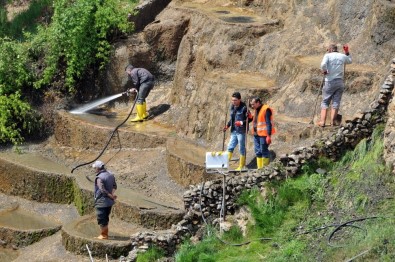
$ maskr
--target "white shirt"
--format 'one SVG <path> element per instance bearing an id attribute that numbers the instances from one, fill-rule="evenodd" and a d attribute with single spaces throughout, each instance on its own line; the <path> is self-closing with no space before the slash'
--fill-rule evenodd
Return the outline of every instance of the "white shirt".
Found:
<path id="1" fill-rule="evenodd" d="M 326 81 L 330 81 L 334 79 L 343 79 L 344 65 L 347 64 L 351 64 L 352 60 L 351 55 L 347 56 L 347 55 L 336 52 L 332 52 L 324 55 L 323 59 L 321 63 L 321 70 L 325 71 L 325 69 L 328 73 L 325 78 Z"/>

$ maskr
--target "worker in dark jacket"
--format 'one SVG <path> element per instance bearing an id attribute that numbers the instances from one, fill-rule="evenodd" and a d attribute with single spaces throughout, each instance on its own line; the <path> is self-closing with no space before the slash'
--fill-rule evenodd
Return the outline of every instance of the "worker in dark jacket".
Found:
<path id="1" fill-rule="evenodd" d="M 96 238 L 101 239 L 108 239 L 108 231 L 109 217 L 111 213 L 112 207 L 115 203 L 117 196 L 115 195 L 115 191 L 117 188 L 117 186 L 114 175 L 106 170 L 103 161 L 97 161 L 91 166 L 95 169 L 96 175 L 94 189 L 94 202 L 96 213 L 98 223 L 101 229 L 101 234 Z"/>
<path id="2" fill-rule="evenodd" d="M 127 91 L 132 92 L 138 92 L 137 101 L 136 100 L 137 116 L 130 121 L 134 122 L 140 122 L 147 118 L 148 116 L 146 108 L 146 98 L 154 86 L 154 77 L 147 69 L 141 68 L 137 68 L 133 67 L 130 63 L 125 69 L 128 76 L 132 81 L 134 88 Z"/>
<path id="3" fill-rule="evenodd" d="M 241 96 L 239 92 L 234 92 L 231 97 L 232 105 L 230 108 L 230 119 L 226 126 L 223 129 L 224 133 L 227 129 L 231 128 L 231 135 L 227 150 L 228 152 L 228 158 L 230 162 L 235 148 L 239 143 L 240 160 L 239 165 L 235 170 L 240 171 L 245 168 L 246 160 L 246 147 L 245 143 L 246 135 L 246 126 L 248 125 L 247 118 L 248 109 L 245 103 L 241 101 Z"/>

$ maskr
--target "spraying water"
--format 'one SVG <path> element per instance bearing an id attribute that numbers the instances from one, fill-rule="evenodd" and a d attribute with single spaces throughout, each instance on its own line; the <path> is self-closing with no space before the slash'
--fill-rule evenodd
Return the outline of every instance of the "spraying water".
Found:
<path id="1" fill-rule="evenodd" d="M 123 93 L 121 93 L 109 97 L 100 99 L 89 103 L 85 105 L 71 111 L 70 112 L 70 113 L 75 114 L 82 114 L 98 106 L 113 100 L 123 95 Z"/>

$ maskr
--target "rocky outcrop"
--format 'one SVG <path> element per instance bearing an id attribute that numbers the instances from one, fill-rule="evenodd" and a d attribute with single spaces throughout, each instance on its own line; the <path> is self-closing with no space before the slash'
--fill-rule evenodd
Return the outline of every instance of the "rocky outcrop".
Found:
<path id="1" fill-rule="evenodd" d="M 395 46 L 393 31 L 394 4 L 390 2 L 369 0 L 363 1 L 352 0 L 345 3 L 338 1 L 304 4 L 285 0 L 265 1 L 260 0 L 246 1 L 219 0 L 215 1 L 192 1 L 178 0 L 172 2 L 139 34 L 120 44 L 112 62 L 118 68 L 123 68 L 118 73 L 112 70 L 108 77 L 126 79 L 123 70 L 125 63 L 130 62 L 153 71 L 160 82 L 174 79 L 170 92 L 171 108 L 167 117 L 161 120 L 180 127 L 178 131 L 180 135 L 210 143 L 220 139 L 220 135 L 215 131 L 219 121 L 226 113 L 229 95 L 235 90 L 242 91 L 244 99 L 255 94 L 262 97 L 284 114 L 292 114 L 297 111 L 299 117 L 307 117 L 311 111 L 316 92 L 303 92 L 303 98 L 306 103 L 288 103 L 289 107 L 282 107 L 283 99 L 294 102 L 300 99 L 300 93 L 294 91 L 303 89 L 318 88 L 321 78 L 319 71 L 319 59 L 313 65 L 307 66 L 294 60 L 293 68 L 290 63 L 290 58 L 302 56 L 309 57 L 317 56 L 321 58 L 328 42 L 349 43 L 355 64 L 362 64 L 373 67 L 382 66 L 391 58 L 391 53 Z M 373 83 L 371 79 L 386 72 L 365 68 L 354 68 L 347 76 L 348 91 L 354 102 L 344 101 L 344 110 L 363 111 L 366 107 L 360 99 L 354 100 L 363 89 L 367 97 L 381 88 Z M 255 86 L 249 85 L 253 73 L 264 76 Z M 274 89 L 265 87 L 266 79 L 273 82 Z M 229 74 L 239 75 L 231 81 L 227 81 Z M 114 85 L 110 88 L 119 88 L 120 85 Z"/>

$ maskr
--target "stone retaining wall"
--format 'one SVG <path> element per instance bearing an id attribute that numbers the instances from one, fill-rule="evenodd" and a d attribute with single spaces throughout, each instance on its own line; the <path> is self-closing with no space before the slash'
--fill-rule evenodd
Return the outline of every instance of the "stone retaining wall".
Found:
<path id="1" fill-rule="evenodd" d="M 296 176 L 304 164 L 321 156 L 325 156 L 335 160 L 339 158 L 345 150 L 354 148 L 361 140 L 370 136 L 377 125 L 386 122 L 386 114 L 388 106 L 391 100 L 394 86 L 395 66 L 395 59 L 393 59 L 391 65 L 392 74 L 387 77 L 380 89 L 380 92 L 376 100 L 370 104 L 369 109 L 350 120 L 335 133 L 331 137 L 317 141 L 312 146 L 299 148 L 289 154 L 283 155 L 262 170 L 250 172 L 242 176 L 226 176 L 225 206 L 225 214 L 233 214 L 236 209 L 235 201 L 239 195 L 243 190 L 252 188 L 256 186 L 262 187 L 265 181 L 282 180 L 287 177 L 292 177 Z M 120 261 L 135 261 L 137 252 L 146 250 L 150 245 L 155 245 L 165 249 L 170 256 L 175 250 L 175 245 L 181 242 L 181 239 L 194 234 L 199 228 L 202 221 L 202 215 L 208 219 L 212 219 L 218 216 L 222 207 L 223 189 L 223 180 L 219 179 L 199 185 L 191 185 L 189 190 L 184 193 L 184 201 L 187 212 L 183 220 L 176 225 L 172 225 L 172 230 L 167 234 L 143 233 L 139 233 L 132 236 L 132 250 L 126 258 L 121 258 Z M 393 154 L 387 158 L 392 164 L 395 162 L 395 143 L 392 138 L 387 144 L 391 150 L 386 150 Z M 386 135 L 387 139 L 395 136 L 395 124 L 393 125 L 392 132 Z M 394 122 L 394 118 L 390 118 Z"/>

